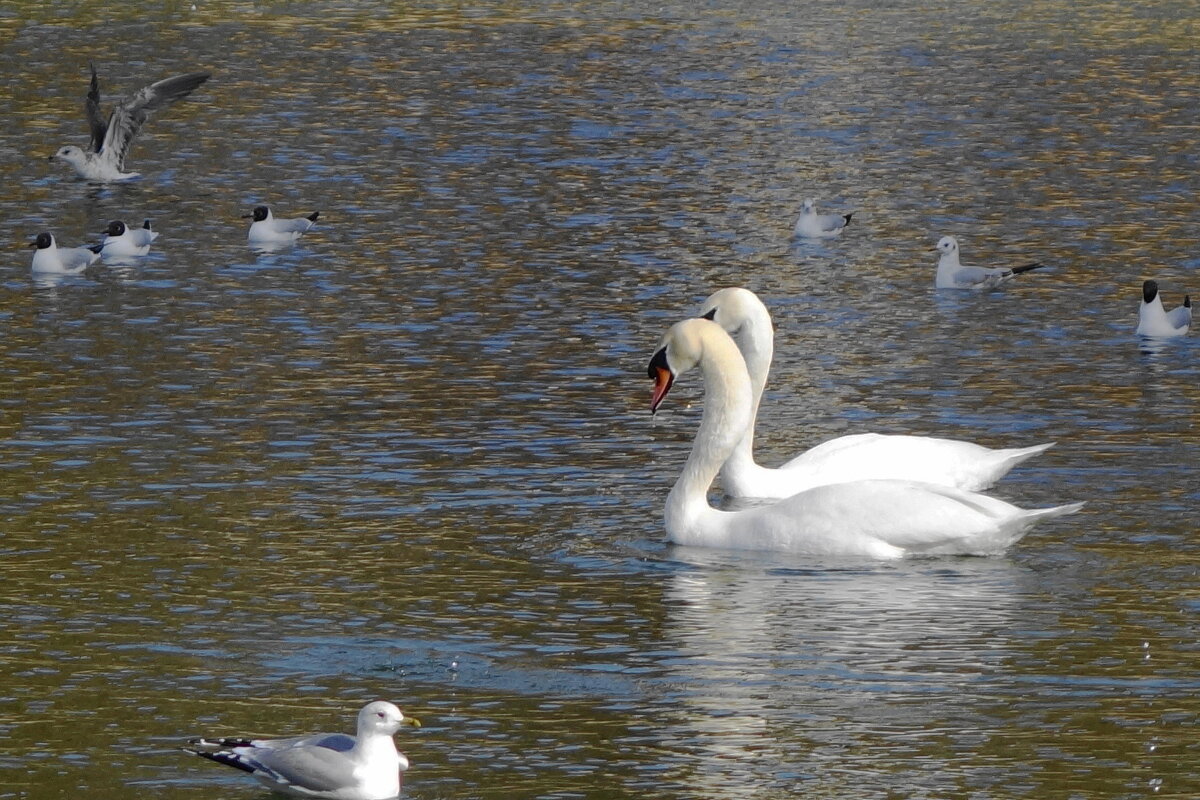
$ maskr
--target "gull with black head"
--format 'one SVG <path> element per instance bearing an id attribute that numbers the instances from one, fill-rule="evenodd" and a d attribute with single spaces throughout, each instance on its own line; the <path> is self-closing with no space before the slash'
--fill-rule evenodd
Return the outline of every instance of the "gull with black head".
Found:
<path id="1" fill-rule="evenodd" d="M 152 242 L 158 237 L 159 233 L 152 229 L 151 220 L 145 219 L 141 228 L 130 228 L 121 220 L 114 220 L 109 223 L 104 233 L 104 238 L 101 243 L 102 252 L 105 257 L 121 256 L 140 256 L 148 253 Z"/>
<path id="2" fill-rule="evenodd" d="M 82 273 L 86 268 L 100 259 L 102 244 L 73 248 L 59 248 L 54 237 L 50 232 L 41 232 L 29 246 L 36 249 L 32 261 L 32 272 L 71 275 Z"/>
<path id="3" fill-rule="evenodd" d="M 248 233 L 249 242 L 254 245 L 281 245 L 294 243 L 301 235 L 309 230 L 315 225 L 321 212 L 317 211 L 305 217 L 276 219 L 268 206 L 261 205 L 254 208 L 251 214 L 242 216 L 253 220 Z"/>

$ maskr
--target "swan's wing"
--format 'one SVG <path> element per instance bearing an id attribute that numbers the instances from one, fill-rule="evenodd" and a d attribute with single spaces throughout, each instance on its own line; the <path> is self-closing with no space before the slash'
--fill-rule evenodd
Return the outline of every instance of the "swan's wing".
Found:
<path id="1" fill-rule="evenodd" d="M 100 111 L 100 98 L 97 73 L 94 64 L 90 63 L 91 75 L 90 88 L 85 103 L 85 109 L 91 133 L 90 145 L 93 152 L 100 152 L 103 146 L 108 127 Z"/>
<path id="2" fill-rule="evenodd" d="M 1026 511 L 1003 501 L 985 495 L 932 484 L 894 480 L 865 480 L 817 487 L 782 501 L 774 507 L 793 519 L 802 519 L 818 538 L 832 542 L 849 538 L 882 543 L 905 552 L 979 554 L 998 553 L 1018 539 L 1038 520 L 1075 512 L 1078 505 Z"/>
<path id="3" fill-rule="evenodd" d="M 179 100 L 191 93 L 210 77 L 210 73 L 191 73 L 159 81 L 144 88 L 115 108 L 109 118 L 106 132 L 100 151 L 119 169 L 123 169 L 123 163 L 130 146 L 146 120 L 150 112 Z"/>
<path id="4" fill-rule="evenodd" d="M 1048 449 L 1053 443 L 1021 448 L 992 449 L 972 442 L 943 438 L 903 435 L 885 435 L 869 433 L 842 437 L 822 443 L 785 464 L 780 470 L 800 470 L 820 476 L 822 483 L 871 479 L 893 479 L 929 482 L 974 491 L 991 486 L 1018 464 Z"/>

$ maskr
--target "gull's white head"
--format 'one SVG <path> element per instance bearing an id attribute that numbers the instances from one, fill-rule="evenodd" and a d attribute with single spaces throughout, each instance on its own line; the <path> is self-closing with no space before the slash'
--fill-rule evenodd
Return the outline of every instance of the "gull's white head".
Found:
<path id="1" fill-rule="evenodd" d="M 957 254 L 959 247 L 958 243 L 955 237 L 951 236 L 944 236 L 938 242 L 935 249 L 944 257 Z"/>
<path id="2" fill-rule="evenodd" d="M 404 724 L 420 727 L 420 722 L 414 718 L 406 718 L 398 707 L 388 701 L 375 701 L 368 704 L 359 712 L 357 728 L 360 736 L 369 733 L 380 733 L 389 736 L 393 734 Z"/>
<path id="3" fill-rule="evenodd" d="M 813 213 L 815 210 L 815 198 L 806 198 L 802 204 L 802 213 Z"/>
<path id="4" fill-rule="evenodd" d="M 73 146 L 64 146 L 57 151 L 54 155 L 50 156 L 48 160 L 55 161 L 62 161 L 78 167 L 83 165 L 86 161 L 87 155 L 84 151 L 77 147 Z"/>

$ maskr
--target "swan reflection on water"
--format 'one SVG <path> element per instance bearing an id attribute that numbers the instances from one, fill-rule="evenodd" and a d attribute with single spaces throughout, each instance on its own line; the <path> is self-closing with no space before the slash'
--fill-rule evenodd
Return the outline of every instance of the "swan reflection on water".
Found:
<path id="1" fill-rule="evenodd" d="M 669 612 L 665 635 L 680 654 L 671 665 L 681 711 L 664 734 L 692 756 L 685 779 L 700 797 L 741 799 L 767 787 L 796 789 L 796 785 L 839 785 L 856 771 L 856 761 L 877 780 L 902 778 L 913 789 L 918 782 L 945 789 L 945 773 L 955 771 L 943 749 L 947 735 L 986 739 L 995 703 L 989 677 L 1001 671 L 1015 649 L 1017 620 L 1028 622 L 1029 608 L 1021 599 L 1024 570 L 1004 559 L 913 559 L 879 564 L 852 560 L 819 563 L 773 555 L 675 546 L 668 553 L 689 566 L 676 572 L 666 590 L 665 605 Z"/>

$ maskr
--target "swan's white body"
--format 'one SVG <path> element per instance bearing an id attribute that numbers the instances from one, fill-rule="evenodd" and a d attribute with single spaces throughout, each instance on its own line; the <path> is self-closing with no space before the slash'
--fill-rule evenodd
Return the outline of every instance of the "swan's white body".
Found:
<path id="1" fill-rule="evenodd" d="M 109 223 L 102 241 L 102 252 L 105 257 L 122 256 L 140 256 L 148 253 L 152 242 L 160 235 L 151 229 L 150 220 L 146 219 L 142 228 L 129 228 L 122 220 L 115 220 Z"/>
<path id="2" fill-rule="evenodd" d="M 1157 282 L 1152 280 L 1146 280 L 1143 285 L 1143 298 L 1139 311 L 1139 321 L 1135 334 L 1146 337 L 1169 338 L 1184 336 L 1189 332 L 1192 319 L 1192 313 L 1190 296 L 1186 296 L 1182 305 L 1168 312 L 1164 309 Z"/>
<path id="3" fill-rule="evenodd" d="M 985 495 L 919 482 L 895 480 L 868 480 L 831 484 L 810 489 L 770 505 L 732 511 L 713 509 L 706 495 L 723 462 L 733 453 L 749 424 L 754 395 L 744 361 L 733 340 L 717 324 L 705 319 L 690 319 L 672 326 L 651 362 L 649 373 L 657 380 L 651 410 L 657 409 L 677 376 L 698 365 L 703 374 L 705 387 L 704 413 L 690 455 L 667 500 L 664 514 L 668 540 L 681 545 L 788 552 L 810 555 L 897 558 L 909 555 L 996 555 L 1022 537 L 1037 522 L 1077 511 L 1081 503 L 1028 511 Z"/>
<path id="4" fill-rule="evenodd" d="M 285 739 L 250 739 L 240 738 L 194 739 L 190 741 L 188 752 L 247 772 L 272 790 L 293 796 L 331 800 L 388 800 L 399 797 L 401 790 L 401 773 L 409 767 L 408 759 L 397 751 L 392 737 L 402 724 L 420 724 L 414 720 L 405 717 L 396 706 L 385 701 L 374 701 L 359 711 L 356 736 L 341 734 L 321 734 Z"/>
<path id="5" fill-rule="evenodd" d="M 31 268 L 33 272 L 51 274 L 80 274 L 90 265 L 101 259 L 98 247 L 59 248 L 52 234 L 43 231 L 30 246 L 36 248 L 32 261 Z"/>
<path id="6" fill-rule="evenodd" d="M 852 214 L 839 215 L 835 214 L 818 214 L 816 210 L 815 199 L 809 198 L 803 202 L 799 217 L 794 227 L 794 235 L 806 238 L 832 238 L 837 237 L 851 220 Z"/>
<path id="7" fill-rule="evenodd" d="M 248 235 L 249 243 L 254 244 L 275 245 L 292 243 L 315 225 L 320 212 L 315 212 L 307 217 L 276 219 L 269 208 L 265 206 L 257 206 L 249 217 L 253 219 Z"/>
<path id="8" fill-rule="evenodd" d="M 994 288 L 1020 274 L 1044 266 L 1037 262 L 1012 268 L 987 268 L 971 266 L 965 266 L 960 263 L 958 242 L 952 235 L 940 238 L 935 250 L 940 253 L 934 287 L 941 289 L 987 289 Z"/>
<path id="9" fill-rule="evenodd" d="M 753 292 L 740 288 L 727 288 L 714 293 L 702 305 L 700 315 L 712 320 L 735 338 L 748 370 L 753 392 L 750 422 L 739 444 L 721 469 L 722 488 L 731 497 L 782 498 L 819 485 L 865 479 L 900 479 L 920 481 L 974 491 L 991 486 L 1017 464 L 1048 449 L 1053 443 L 1024 448 L 992 449 L 966 441 L 917 436 L 868 433 L 844 436 L 821 443 L 778 468 L 763 467 L 755 461 L 753 450 L 756 419 L 773 356 L 773 325 L 767 308 Z"/>

